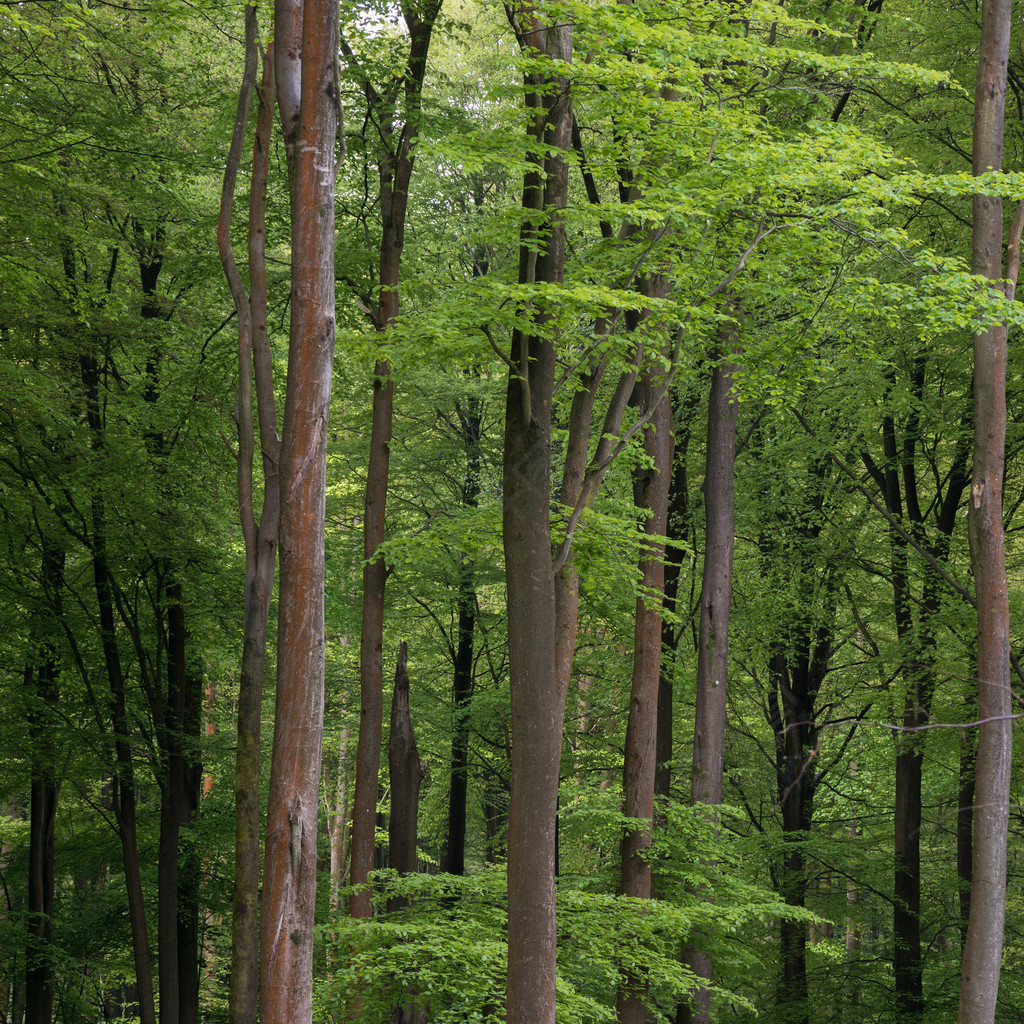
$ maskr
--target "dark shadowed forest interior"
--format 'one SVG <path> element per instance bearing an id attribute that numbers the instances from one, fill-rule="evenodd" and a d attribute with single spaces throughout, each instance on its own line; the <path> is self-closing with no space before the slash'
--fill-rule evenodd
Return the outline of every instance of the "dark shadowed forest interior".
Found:
<path id="1" fill-rule="evenodd" d="M 1004 1024 L 1024 1021 L 1024 817 L 1011 740 L 1022 709 L 1024 432 L 1023 308 L 1015 300 L 1024 212 L 1024 24 L 1004 0 L 209 0 L 0 0 L 0 1009 L 0 1024 Z"/>

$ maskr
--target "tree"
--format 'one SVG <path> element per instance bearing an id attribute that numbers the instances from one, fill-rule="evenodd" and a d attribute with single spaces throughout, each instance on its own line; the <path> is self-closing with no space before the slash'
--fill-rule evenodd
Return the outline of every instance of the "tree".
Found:
<path id="1" fill-rule="evenodd" d="M 386 537 L 386 513 L 395 391 L 386 353 L 377 359 L 374 366 L 373 401 L 363 520 L 363 595 L 360 640 L 360 719 L 353 798 L 350 881 L 356 888 L 350 897 L 349 908 L 354 917 L 369 917 L 371 910 L 368 876 L 374 864 L 376 816 L 383 721 L 383 653 L 384 607 L 387 567 L 380 548 Z M 360 67 L 350 46 L 344 41 L 344 53 L 358 77 L 377 136 L 381 235 L 377 271 L 379 277 L 370 294 L 362 296 L 360 304 L 376 331 L 385 334 L 393 327 L 399 310 L 399 282 L 410 190 L 420 129 L 422 93 L 431 38 L 442 0 L 429 0 L 420 11 L 412 1 L 401 6 L 409 37 L 408 54 L 401 71 L 378 93 L 367 70 Z M 396 128 L 399 101 L 406 119 L 400 128 Z"/>
<path id="2" fill-rule="evenodd" d="M 1006 860 L 1012 742 L 1011 719 L 1009 613 L 1002 504 L 1006 422 L 1007 326 L 996 322 L 974 334 L 974 449 L 969 518 L 978 620 L 977 676 L 978 680 L 978 725 L 970 912 L 963 955 L 959 1019 L 962 1024 L 987 1024 L 995 1019 L 1002 953 L 1006 895 Z M 1003 126 L 1012 5 L 1001 0 L 987 0 L 982 5 L 981 42 L 976 85 L 972 173 L 977 176 L 1002 168 Z M 1002 199 L 978 192 L 973 200 L 972 271 L 994 283 L 1004 279 Z M 1019 248 L 1024 209 L 1021 204 L 1011 229 L 1005 295 L 1012 301 L 1019 265 Z"/>
<path id="3" fill-rule="evenodd" d="M 728 663 L 728 634 L 732 588 L 732 572 L 735 528 L 734 505 L 734 475 L 738 402 L 733 390 L 737 341 L 733 325 L 723 324 L 720 343 L 716 346 L 709 394 L 704 483 L 706 537 L 701 589 L 697 661 L 697 679 L 690 803 L 714 807 L 723 802 L 724 753 L 725 749 Z M 687 959 L 697 977 L 710 981 L 712 965 L 707 955 L 694 949 Z M 696 992 L 693 1019 L 705 1024 L 710 1016 L 710 993 L 706 987 Z"/>
<path id="4" fill-rule="evenodd" d="M 254 139 L 247 239 L 250 288 L 248 294 L 235 261 L 230 239 L 231 211 L 257 73 L 257 9 L 251 4 L 245 14 L 245 67 L 223 183 L 217 237 L 219 253 L 238 316 L 238 391 L 236 401 L 238 444 L 236 485 L 246 557 L 246 580 L 235 765 L 235 843 L 229 1016 L 233 1024 L 254 1024 L 257 1018 L 259 947 L 260 803 L 261 720 L 268 623 L 275 573 L 281 498 L 279 476 L 280 438 L 278 434 L 272 359 L 267 330 L 266 207 L 275 88 L 273 45 L 265 53 L 256 135 Z M 262 506 L 257 519 L 253 475 L 256 429 L 252 412 L 255 399 L 263 478 Z"/>
<path id="5" fill-rule="evenodd" d="M 510 1024 L 554 1024 L 556 1005 L 555 973 L 556 947 L 555 872 L 556 820 L 565 694 L 556 678 L 555 584 L 550 535 L 551 419 L 555 367 L 554 310 L 540 302 L 511 338 L 503 462 L 503 543 L 506 562 L 512 733 L 511 793 L 508 832 L 508 948 L 507 1019 Z M 521 285 L 559 285 L 564 278 L 565 230 L 562 215 L 567 203 L 568 165 L 564 155 L 571 146 L 571 107 L 564 67 L 572 60 L 572 22 L 551 20 L 530 8 L 522 7 L 508 13 L 526 54 L 539 61 L 539 70 L 526 73 L 526 103 L 530 118 L 527 131 L 537 147 L 524 178 L 518 279 Z"/>
<path id="6" fill-rule="evenodd" d="M 319 788 L 321 762 L 325 642 L 324 580 L 326 447 L 335 336 L 334 279 L 334 190 L 339 101 L 336 68 L 338 41 L 337 5 L 329 0 L 307 0 L 303 3 L 279 3 L 275 12 L 276 80 L 285 140 L 294 153 L 291 198 L 291 310 L 288 371 L 280 455 L 280 577 L 276 707 L 267 822 L 260 954 L 260 1019 L 268 1024 L 309 1021 L 312 1016 L 313 931 L 315 909 Z"/>

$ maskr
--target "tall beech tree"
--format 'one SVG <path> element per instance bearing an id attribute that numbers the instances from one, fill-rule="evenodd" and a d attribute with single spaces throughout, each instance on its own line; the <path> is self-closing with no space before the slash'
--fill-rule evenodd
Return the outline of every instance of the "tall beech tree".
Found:
<path id="1" fill-rule="evenodd" d="M 556 944 L 555 887 L 556 821 L 565 693 L 560 691 L 556 675 L 555 584 L 550 531 L 551 419 L 555 367 L 554 312 L 543 299 L 529 312 L 529 323 L 512 332 L 503 457 L 503 543 L 506 564 L 512 733 L 511 791 L 508 830 L 508 963 L 506 1012 L 508 1024 L 554 1024 Z M 568 165 L 565 155 L 571 146 L 571 101 L 564 67 L 571 62 L 573 30 L 569 20 L 550 20 L 529 6 L 507 9 L 525 53 L 536 59 L 539 68 L 526 72 L 527 133 L 536 144 L 524 179 L 518 280 L 522 285 L 559 285 L 564 279 L 565 231 L 563 216 L 568 196 Z"/>
<path id="2" fill-rule="evenodd" d="M 734 506 L 736 435 L 739 403 L 733 387 L 736 371 L 737 327 L 732 321 L 723 324 L 715 351 L 709 394 L 704 476 L 705 544 L 698 627 L 697 680 L 690 799 L 692 804 L 713 807 L 722 803 L 725 747 L 730 610 L 735 532 Z M 693 948 L 687 952 L 687 961 L 697 977 L 709 981 L 712 976 L 712 961 L 701 949 Z M 703 1024 L 710 1020 L 710 991 L 702 986 L 696 991 L 690 1020 Z M 679 1016 L 685 1022 L 690 1009 L 684 1006 Z M 728 303 L 725 312 L 733 312 Z"/>
<path id="3" fill-rule="evenodd" d="M 634 653 L 623 771 L 624 815 L 646 824 L 625 829 L 620 847 L 620 894 L 648 900 L 651 896 L 651 865 L 649 854 L 653 834 L 659 680 L 661 676 L 661 608 L 665 586 L 665 541 L 673 458 L 671 400 L 661 386 L 663 376 L 650 369 L 643 374 L 641 409 L 651 417 L 644 434 L 644 449 L 649 462 L 635 482 L 639 508 L 647 513 L 639 564 L 641 589 L 637 596 L 634 632 Z M 617 1019 L 620 1024 L 643 1024 L 648 1012 L 643 1000 L 645 985 L 642 978 L 626 977 L 621 984 L 617 995 Z"/>
<path id="4" fill-rule="evenodd" d="M 288 372 L 280 456 L 280 570 L 276 707 L 266 836 L 260 955 L 260 1019 L 266 1024 L 302 1024 L 312 1019 L 313 938 L 316 886 L 319 788 L 323 723 L 325 648 L 324 607 L 326 449 L 335 337 L 334 264 L 335 150 L 339 111 L 337 74 L 338 14 L 335 0 L 280 1 L 275 9 L 276 81 L 286 143 L 292 151 L 291 232 L 291 291 Z"/>
<path id="5" fill-rule="evenodd" d="M 383 653 L 384 607 L 387 567 L 379 548 L 386 538 L 386 513 L 394 405 L 394 380 L 386 352 L 375 361 L 372 391 L 373 395 L 363 522 L 362 621 L 360 637 L 360 720 L 356 757 L 350 863 L 350 885 L 361 886 L 350 895 L 349 910 L 354 917 L 369 917 L 372 911 L 368 877 L 374 865 L 377 806 L 383 722 Z M 342 40 L 342 50 L 364 94 L 374 132 L 378 166 L 381 231 L 376 280 L 371 291 L 358 299 L 375 330 L 383 335 L 393 326 L 399 311 L 399 281 L 416 147 L 421 128 L 422 91 L 432 33 L 443 0 L 428 0 L 423 5 L 407 0 L 400 5 L 409 36 L 407 57 L 400 71 L 380 91 L 373 85 L 368 69 L 362 68 L 347 41 Z"/>
<path id="6" fill-rule="evenodd" d="M 1006 869 L 1012 739 L 1010 675 L 1009 597 L 1006 570 L 1002 497 L 1007 416 L 1006 398 L 1007 324 L 998 322 L 974 334 L 974 444 L 969 512 L 969 527 L 977 606 L 978 742 L 977 746 L 970 911 L 962 961 L 959 1024 L 991 1024 L 996 1015 L 1006 903 Z M 1012 6 L 1009 0 L 983 0 L 980 48 L 975 93 L 972 170 L 975 176 L 1002 169 L 1005 103 Z M 1012 301 L 1020 263 L 1019 251 L 1024 204 L 1019 207 L 1011 227 L 1006 268 L 1003 263 L 1003 206 L 1001 198 L 977 192 L 972 203 L 972 270 Z"/>

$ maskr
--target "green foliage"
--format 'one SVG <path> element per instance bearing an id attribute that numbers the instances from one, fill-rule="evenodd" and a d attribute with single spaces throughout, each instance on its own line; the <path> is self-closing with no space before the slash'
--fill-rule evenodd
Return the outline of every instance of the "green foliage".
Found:
<path id="1" fill-rule="evenodd" d="M 333 951 L 331 976 L 318 986 L 316 1020 L 338 1020 L 358 1001 L 365 1020 L 385 1020 L 396 1005 L 426 1006 L 432 1020 L 452 1024 L 464 1021 L 496 1022 L 504 1017 L 506 897 L 504 871 L 491 869 L 467 877 L 419 874 L 400 878 L 392 872 L 376 872 L 372 883 L 379 914 L 371 923 L 342 917 L 323 928 L 324 938 Z M 813 915 L 792 911 L 760 887 L 726 879 L 740 859 L 721 845 L 708 821 L 687 809 L 674 808 L 661 845 L 653 852 L 659 874 L 675 882 L 692 880 L 691 858 L 698 849 L 729 863 L 712 906 L 693 898 L 682 885 L 675 900 L 636 900 L 610 895 L 600 887 L 579 887 L 575 876 L 562 877 L 558 891 L 558 1024 L 604 1024 L 615 1020 L 615 993 L 623 974 L 650 980 L 650 1005 L 659 1020 L 673 1020 L 676 1006 L 694 986 L 694 978 L 679 960 L 680 942 L 695 929 L 704 934 L 713 924 L 715 952 L 721 952 L 736 976 L 752 965 L 752 955 L 736 942 L 736 934 L 756 921 L 767 921 L 781 914 L 813 920 Z M 599 794 L 589 801 L 575 790 L 575 802 L 563 825 L 563 847 L 617 840 L 626 822 Z M 725 986 L 716 986 L 716 992 L 727 1004 L 750 1010 L 752 1006 Z M 410 902 L 403 910 L 384 912 L 386 902 L 399 896 Z"/>

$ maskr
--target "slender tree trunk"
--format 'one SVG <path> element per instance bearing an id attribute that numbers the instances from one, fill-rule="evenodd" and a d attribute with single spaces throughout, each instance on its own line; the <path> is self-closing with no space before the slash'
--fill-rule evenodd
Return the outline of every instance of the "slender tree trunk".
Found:
<path id="1" fill-rule="evenodd" d="M 139 1016 L 143 1024 L 156 1024 L 155 996 L 137 836 L 135 779 L 130 740 L 131 733 L 122 667 L 116 639 L 113 600 L 105 549 L 105 528 L 102 504 L 97 499 L 94 503 L 93 547 L 93 570 L 105 663 L 111 694 L 111 710 L 116 758 L 113 798 L 115 814 L 122 851 L 135 965 Z"/>
<path id="2" fill-rule="evenodd" d="M 459 569 L 458 602 L 458 631 L 452 693 L 453 724 L 447 833 L 444 852 L 441 861 L 441 870 L 456 875 L 464 875 L 467 819 L 469 728 L 469 708 L 474 688 L 473 665 L 475 617 L 475 597 L 472 562 L 465 558 Z"/>
<path id="3" fill-rule="evenodd" d="M 167 693 L 164 705 L 155 716 L 160 757 L 160 830 L 158 856 L 158 927 L 157 931 L 160 1024 L 179 1024 L 178 903 L 179 838 L 183 814 L 185 778 L 184 764 L 180 749 L 184 722 L 186 637 L 180 586 L 173 585 L 167 588 Z"/>
<path id="4" fill-rule="evenodd" d="M 364 887 L 349 896 L 349 912 L 353 917 L 369 918 L 372 913 L 371 895 L 367 883 L 374 864 L 377 807 L 383 722 L 383 629 L 386 568 L 383 557 L 375 556 L 385 537 L 385 516 L 393 411 L 393 382 L 387 362 L 377 361 L 374 373 L 371 434 L 364 518 L 363 598 L 360 655 L 360 714 L 353 799 L 353 818 L 350 863 L 350 885 Z"/>
<path id="5" fill-rule="evenodd" d="M 473 562 L 463 553 L 458 572 L 458 629 L 456 642 L 452 696 L 453 716 L 448 823 L 445 845 L 441 860 L 441 870 L 458 875 L 464 875 L 467 815 L 469 733 L 469 708 L 474 688 L 474 639 L 476 615 L 476 599 Z M 467 464 L 462 497 L 464 507 L 476 507 L 479 497 L 481 461 L 480 436 L 482 419 L 480 401 L 470 398 L 464 407 L 460 404 L 456 407 Z"/>
<path id="6" fill-rule="evenodd" d="M 313 929 L 315 910 L 319 783 L 322 748 L 325 635 L 324 624 L 324 574 L 326 447 L 335 338 L 334 275 L 334 171 L 338 113 L 335 68 L 338 45 L 338 14 L 335 0 L 305 0 L 301 12 L 301 63 L 299 118 L 294 131 L 294 174 L 292 185 L 292 285 L 288 372 L 280 462 L 280 581 L 276 705 L 267 823 L 261 931 L 260 1016 L 261 1024 L 309 1024 L 312 1018 Z M 295 11 L 280 2 L 275 14 L 275 32 L 279 48 L 285 36 L 296 34 Z M 278 67 L 278 86 L 286 93 L 295 88 L 293 78 L 284 81 Z"/>
<path id="7" fill-rule="evenodd" d="M 409 695 L 409 677 L 407 669 L 407 644 L 403 641 L 400 645 L 394 685 L 389 738 L 389 757 L 391 804 L 389 827 L 389 864 L 401 874 L 415 873 L 418 869 L 418 850 L 417 846 L 419 789 L 426 770 L 426 764 L 420 760 L 410 712 Z M 399 909 L 407 904 L 406 899 L 396 898 L 388 902 L 388 910 Z"/>
<path id="8" fill-rule="evenodd" d="M 674 414 L 675 452 L 670 486 L 668 516 L 666 534 L 670 543 L 666 552 L 664 608 L 673 615 L 676 611 L 678 590 L 683 556 L 678 546 L 685 536 L 688 507 L 687 455 L 690 438 L 690 429 L 684 415 Z M 655 796 L 667 800 L 671 797 L 674 753 L 673 742 L 673 682 L 679 635 L 675 626 L 667 618 L 662 620 L 661 635 L 662 657 L 659 683 Z"/>
<path id="9" fill-rule="evenodd" d="M 653 832 L 658 697 L 661 665 L 661 603 L 664 593 L 664 537 L 667 531 L 668 499 L 673 460 L 671 401 L 667 393 L 659 400 L 661 378 L 645 371 L 642 388 L 642 410 L 652 414 L 644 438 L 645 453 L 654 465 L 642 473 L 639 507 L 650 513 L 645 524 L 645 537 L 640 556 L 641 593 L 636 601 L 633 668 L 623 772 L 624 815 L 647 822 L 644 827 L 627 829 L 621 841 L 619 894 L 642 899 L 651 898 L 651 863 L 648 856 Z M 642 1024 L 649 1017 L 643 999 L 647 986 L 645 979 L 626 977 L 619 985 L 616 1008 L 618 1024 Z"/>
<path id="10" fill-rule="evenodd" d="M 58 681 L 59 665 L 49 617 L 59 615 L 61 609 L 65 555 L 44 539 L 42 547 L 41 581 L 45 613 L 35 641 L 35 663 L 27 665 L 25 672 L 26 696 L 31 704 L 28 719 L 31 748 L 31 779 L 28 880 L 28 931 L 26 949 L 25 1024 L 51 1024 L 54 997 L 53 934 L 55 848 L 54 824 L 60 787 L 55 748 L 56 723 L 54 717 L 59 697 Z"/>
<path id="11" fill-rule="evenodd" d="M 102 492 L 93 494 L 91 505 L 91 568 L 97 604 L 101 645 L 110 694 L 110 713 L 114 739 L 115 767 L 113 781 L 113 808 L 122 850 L 137 988 L 138 1012 L 142 1024 L 156 1024 L 155 996 L 137 837 L 135 776 L 131 744 L 132 727 L 129 719 L 124 675 L 116 632 L 113 586 L 107 556 L 107 528 Z M 100 452 L 105 444 L 103 419 L 99 395 L 100 373 L 98 359 L 92 349 L 85 349 L 79 357 L 86 414 L 93 449 Z"/>
<path id="12" fill-rule="evenodd" d="M 552 315 L 539 307 L 534 314 L 538 333 L 513 332 L 507 395 L 503 472 L 503 543 L 506 563 L 512 731 L 512 772 L 508 835 L 508 969 L 506 994 L 508 1024 L 554 1024 L 556 943 L 555 900 L 556 818 L 565 693 L 560 691 L 556 671 L 555 587 L 550 535 L 551 409 L 555 363 L 554 344 L 543 324 Z M 572 24 L 567 20 L 551 26 L 537 20 L 530 9 L 519 8 L 513 17 L 525 50 L 549 60 L 548 73 L 527 75 L 527 104 L 532 117 L 529 132 L 546 154 L 525 175 L 523 197 L 524 224 L 519 269 L 519 282 L 561 284 L 564 272 L 564 225 L 561 214 L 567 203 L 568 167 L 562 155 L 571 145 L 571 110 L 567 83 L 558 80 L 559 66 L 572 60 Z M 537 237 L 543 219 L 544 243 Z"/>
<path id="13" fill-rule="evenodd" d="M 15 980 L 20 970 L 16 955 L 10 958 L 0 974 L 0 1024 L 13 1024 L 16 988 Z M 0 815 L 9 822 L 19 821 L 21 817 L 20 809 L 21 801 L 17 792 L 9 793 L 0 809 Z M 15 835 L 14 830 L 5 830 L 5 840 L 0 843 L 0 874 L 6 875 L 10 868 L 15 845 L 9 837 Z M 0 927 L 7 928 L 10 922 L 10 913 L 16 908 L 8 893 L 0 903 Z"/>
<path id="14" fill-rule="evenodd" d="M 912 598 L 906 539 L 895 529 L 890 530 L 890 574 L 896 630 L 902 649 L 902 672 L 905 688 L 902 729 L 898 736 L 894 792 L 894 855 L 893 960 L 895 1003 L 901 1020 L 918 1021 L 924 1012 L 924 969 L 921 935 L 920 849 L 922 822 L 922 788 L 925 733 L 935 686 L 936 618 L 941 606 L 944 581 L 928 563 L 923 568 L 924 581 L 919 601 Z M 903 520 L 938 563 L 946 560 L 966 480 L 967 447 L 965 434 L 958 440 L 944 495 L 939 488 L 934 504 L 935 522 L 933 539 L 928 539 L 930 518 L 922 510 L 918 491 L 917 466 L 920 419 L 914 410 L 904 421 L 902 441 L 897 436 L 896 419 L 890 414 L 883 418 L 884 467 L 879 469 L 867 455 L 864 462 L 884 494 L 887 509 L 894 521 Z M 914 359 L 911 383 L 916 400 L 923 401 L 927 357 L 921 352 Z"/>
<path id="15" fill-rule="evenodd" d="M 712 376 L 709 398 L 704 490 L 706 534 L 699 621 L 696 700 L 691 782 L 691 805 L 715 807 L 723 802 L 723 787 L 728 661 L 728 646 L 734 543 L 734 477 L 738 404 L 732 392 L 736 367 L 732 356 L 737 344 L 732 326 L 723 329 Z M 680 1023 L 690 1020 L 703 1024 L 710 1020 L 710 990 L 702 986 L 694 993 L 692 1015 L 687 1007 L 681 1008 Z M 687 950 L 685 960 L 698 978 L 711 981 L 713 964 L 707 953 L 695 945 Z"/>
<path id="16" fill-rule="evenodd" d="M 347 726 L 343 726 L 340 736 L 333 810 L 329 822 L 330 846 L 330 874 L 331 880 L 330 903 L 332 914 L 339 914 L 342 910 L 342 896 L 341 891 L 345 873 L 345 864 L 347 857 L 347 824 L 349 815 L 348 764 L 348 747 L 349 731 Z M 327 950 L 330 957 L 331 948 Z"/>
<path id="17" fill-rule="evenodd" d="M 965 944 L 969 920 L 972 873 L 973 820 L 975 797 L 975 758 L 976 752 L 975 737 L 965 730 L 961 736 L 957 830 L 957 872 L 959 888 L 959 917 L 961 952 Z M 967 707 L 972 708 L 973 700 L 968 700 Z"/>
<path id="18" fill-rule="evenodd" d="M 771 673 L 773 680 L 773 717 L 777 720 L 776 745 L 779 752 L 778 773 L 779 795 L 783 819 L 783 834 L 786 844 L 780 871 L 780 893 L 787 905 L 801 909 L 806 906 L 807 876 L 802 843 L 809 833 L 813 818 L 814 770 L 808 757 L 815 728 L 812 703 L 806 677 L 797 664 L 791 672 L 786 655 L 778 653 L 772 660 Z M 803 922 L 784 919 L 780 923 L 780 947 L 781 959 L 777 1000 L 785 1020 L 794 1024 L 810 1024 L 806 956 L 807 925 Z M 776 689 L 781 697 L 781 714 L 774 697 Z"/>
<path id="19" fill-rule="evenodd" d="M 388 359 L 377 359 L 374 370 L 371 430 L 364 510 L 364 554 L 362 619 L 360 641 L 360 720 L 353 793 L 353 817 L 349 884 L 362 887 L 349 896 L 349 913 L 364 919 L 372 914 L 371 894 L 367 883 L 374 866 L 377 800 L 383 727 L 383 625 L 387 568 L 378 551 L 386 536 L 385 517 L 394 406 L 394 383 Z M 398 316 L 400 267 L 404 244 L 409 191 L 415 160 L 415 145 L 419 135 L 422 88 L 433 27 L 442 0 L 428 0 L 423 9 L 404 2 L 402 8 L 409 34 L 409 54 L 403 75 L 406 122 L 397 132 L 389 102 L 376 92 L 364 73 L 364 90 L 380 136 L 379 178 L 382 231 L 379 268 L 379 298 L 372 318 L 375 329 L 384 333 Z M 355 57 L 345 44 L 345 54 L 351 61 Z"/>
<path id="20" fill-rule="evenodd" d="M 1006 863 L 1012 742 L 1011 719 L 1009 617 L 1002 511 L 1002 493 L 1006 421 L 1007 327 L 1001 323 L 974 335 L 974 448 L 969 524 L 977 606 L 978 739 L 975 779 L 974 836 L 969 920 L 963 954 L 959 1024 L 990 1024 L 995 1018 L 1002 952 L 1006 894 Z M 1012 3 L 1008 0 L 983 0 L 980 50 L 975 95 L 973 170 L 976 175 L 1002 166 L 1004 114 Z M 1002 200 L 976 193 L 973 203 L 972 270 L 992 281 L 995 288 L 1004 276 L 1002 257 L 1003 227 Z M 1011 237 L 1011 260 L 1016 263 L 1020 232 L 1019 217 L 1015 218 L 1016 237 Z M 1011 281 L 1007 295 L 1011 299 L 1018 266 L 1012 265 L 1005 276 Z"/>
<path id="21" fill-rule="evenodd" d="M 235 775 L 235 840 L 231 964 L 228 999 L 228 1024 L 256 1024 L 259 986 L 260 778 L 262 700 L 268 622 L 276 562 L 280 499 L 278 463 L 280 442 L 277 434 L 272 362 L 266 325 L 267 287 L 265 256 L 265 212 L 275 91 L 275 60 L 273 44 L 266 49 L 253 154 L 248 217 L 249 294 L 235 265 L 230 243 L 231 208 L 257 74 L 257 18 L 255 5 L 246 8 L 246 61 L 223 188 L 218 229 L 218 246 L 238 314 L 239 381 L 236 408 L 238 444 L 236 485 L 246 557 L 243 639 L 238 700 Z M 255 515 L 253 472 L 257 417 L 264 479 L 262 508 L 258 522 Z"/>
<path id="22" fill-rule="evenodd" d="M 163 715 L 164 776 L 161 786 L 161 828 L 158 870 L 159 935 L 161 988 L 160 1015 L 172 1024 L 194 1024 L 198 1017 L 198 883 L 199 867 L 197 855 L 187 833 L 198 807 L 201 766 L 195 756 L 198 746 L 203 682 L 189 665 L 187 654 L 188 636 L 181 584 L 176 581 L 167 587 L 167 697 Z M 171 958 L 171 969 L 164 970 L 163 958 Z"/>
<path id="23" fill-rule="evenodd" d="M 818 771 L 819 740 L 816 701 L 831 658 L 835 615 L 835 574 L 827 569 L 822 584 L 826 602 L 815 625 L 812 612 L 800 605 L 792 611 L 796 621 L 788 638 L 789 650 L 779 642 L 769 664 L 770 683 L 767 702 L 769 717 L 775 736 L 777 787 L 783 822 L 783 852 L 779 872 L 779 892 L 787 906 L 805 908 L 809 880 L 803 845 L 811 833 Z M 780 1016 L 790 1024 L 810 1024 L 810 1011 L 806 960 L 807 926 L 803 921 L 780 920 L 780 966 L 777 998 Z M 818 571 L 807 548 L 818 535 L 820 524 L 804 524 L 800 529 L 805 546 L 800 573 L 805 581 Z M 812 466 L 810 476 L 816 487 L 812 507 L 822 510 L 828 462 L 823 460 Z"/>
<path id="24" fill-rule="evenodd" d="M 846 896 L 848 912 L 845 931 L 845 976 L 844 991 L 851 1023 L 859 1020 L 860 988 L 858 962 L 861 950 L 861 933 L 859 925 L 853 915 L 860 900 L 859 891 L 855 880 L 851 877 L 847 884 Z M 849 837 L 852 844 L 858 837 L 860 833 L 855 810 L 850 813 Z M 851 781 L 856 777 L 856 765 L 851 763 L 850 772 Z"/>

